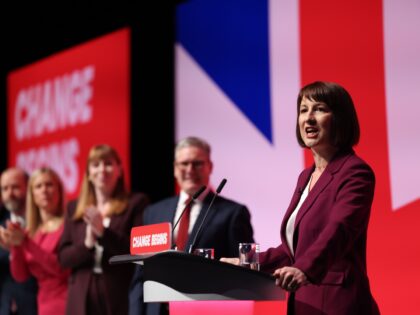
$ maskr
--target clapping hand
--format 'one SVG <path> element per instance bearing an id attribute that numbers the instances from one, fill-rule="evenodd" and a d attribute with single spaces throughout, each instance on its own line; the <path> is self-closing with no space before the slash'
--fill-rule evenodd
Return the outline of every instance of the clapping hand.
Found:
<path id="1" fill-rule="evenodd" d="M 19 224 L 13 223 L 11 221 L 7 221 L 6 224 L 6 229 L 2 227 L 0 227 L 0 246 L 10 250 L 10 246 L 20 246 L 23 242 L 26 236 L 26 234 Z"/>
<path id="2" fill-rule="evenodd" d="M 0 247 L 1 247 L 7 250 L 10 250 L 10 246 L 7 241 L 6 233 L 7 231 L 4 227 L 0 226 Z"/>
<path id="3" fill-rule="evenodd" d="M 92 206 L 86 208 L 85 213 L 83 218 L 85 222 L 90 228 L 95 237 L 98 238 L 102 237 L 104 232 L 103 218 L 101 214 L 96 207 Z"/>

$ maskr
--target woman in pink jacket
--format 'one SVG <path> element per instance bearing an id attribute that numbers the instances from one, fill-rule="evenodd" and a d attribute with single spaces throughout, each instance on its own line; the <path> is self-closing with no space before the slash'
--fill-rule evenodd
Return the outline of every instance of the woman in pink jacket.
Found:
<path id="1" fill-rule="evenodd" d="M 57 256 L 57 250 L 63 229 L 63 187 L 58 175 L 50 168 L 41 168 L 33 172 L 29 180 L 27 199 L 27 229 L 25 230 L 20 226 L 8 222 L 7 229 L 3 230 L 2 238 L 11 245 L 11 272 L 16 281 L 24 281 L 32 275 L 36 278 L 38 285 L 38 293 L 37 298 L 39 315 L 54 315 L 65 314 L 65 308 L 67 297 L 67 287 L 69 272 L 60 266 Z"/>

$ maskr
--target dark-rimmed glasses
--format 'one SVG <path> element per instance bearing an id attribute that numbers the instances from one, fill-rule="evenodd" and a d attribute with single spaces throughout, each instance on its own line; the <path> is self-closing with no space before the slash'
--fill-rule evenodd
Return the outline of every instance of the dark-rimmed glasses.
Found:
<path id="1" fill-rule="evenodd" d="M 205 160 L 192 160 L 194 161 L 189 161 L 175 162 L 175 166 L 179 168 L 181 170 L 187 170 L 190 165 L 193 169 L 198 170 L 202 169 L 206 162 Z"/>

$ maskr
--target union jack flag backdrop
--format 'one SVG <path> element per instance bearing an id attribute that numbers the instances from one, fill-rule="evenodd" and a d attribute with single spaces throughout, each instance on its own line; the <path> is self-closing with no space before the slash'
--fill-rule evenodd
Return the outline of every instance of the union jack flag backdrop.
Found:
<path id="1" fill-rule="evenodd" d="M 246 204 L 251 210 L 256 239 L 264 249 L 278 245 L 280 223 L 289 202 L 299 173 L 305 166 L 312 163 L 312 157 L 298 146 L 295 137 L 296 99 L 300 86 L 316 80 L 334 81 L 341 84 L 350 92 L 356 105 L 362 132 L 360 144 L 354 149 L 374 168 L 377 181 L 376 192 L 370 223 L 368 243 L 368 269 L 373 293 L 383 314 L 414 314 L 418 308 L 420 273 L 420 191 L 419 187 L 420 171 L 419 161 L 420 151 L 420 108 L 417 104 L 420 85 L 420 2 L 416 0 L 359 0 L 347 1 L 325 0 L 190 0 L 177 5 L 176 78 L 176 138 L 194 135 L 207 139 L 212 146 L 215 165 L 212 180 L 215 187 L 223 177 L 229 180 L 223 194 Z"/>

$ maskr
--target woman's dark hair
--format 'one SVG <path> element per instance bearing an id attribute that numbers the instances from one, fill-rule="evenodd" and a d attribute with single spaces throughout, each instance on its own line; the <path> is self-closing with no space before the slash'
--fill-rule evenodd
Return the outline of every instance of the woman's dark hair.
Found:
<path id="1" fill-rule="evenodd" d="M 333 145 L 341 150 L 346 150 L 351 148 L 358 143 L 360 136 L 360 128 L 354 104 L 350 95 L 344 88 L 336 83 L 330 82 L 317 81 L 304 86 L 300 91 L 297 100 L 297 113 L 296 134 L 298 142 L 301 147 L 306 147 L 303 141 L 300 132 L 299 123 L 300 103 L 305 96 L 308 100 L 325 103 L 328 106 L 332 113 L 331 136 L 330 140 Z"/>

